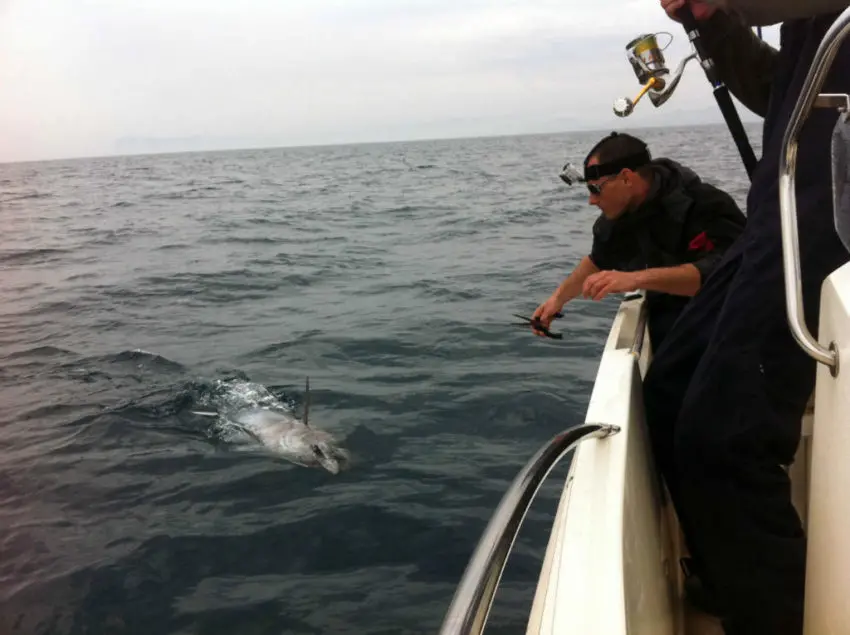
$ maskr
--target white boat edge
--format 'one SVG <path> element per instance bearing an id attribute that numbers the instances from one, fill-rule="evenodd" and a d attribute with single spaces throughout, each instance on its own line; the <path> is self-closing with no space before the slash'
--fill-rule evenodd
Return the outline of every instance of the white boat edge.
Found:
<path id="1" fill-rule="evenodd" d="M 644 299 L 623 300 L 614 319 L 601 358 L 586 413 L 586 422 L 616 425 L 621 431 L 603 439 L 587 440 L 576 447 L 555 516 L 529 620 L 527 634 L 570 633 L 635 633 L 633 622 L 644 622 L 653 633 L 673 633 L 673 600 L 667 580 L 670 566 L 663 543 L 662 502 L 650 462 L 650 455 L 645 432 L 641 394 L 642 376 L 652 358 L 644 321 L 639 320 Z M 646 345 L 637 350 L 635 346 L 642 328 Z"/>
<path id="2" fill-rule="evenodd" d="M 804 627 L 804 635 L 825 635 L 850 632 L 850 604 L 847 600 L 847 590 L 850 585 L 850 496 L 847 489 L 850 484 L 850 364 L 850 276 L 850 262 L 830 275 L 823 286 L 818 340 L 825 345 L 834 342 L 844 366 L 835 377 L 829 368 L 818 364 L 813 417 L 803 428 L 808 435 L 799 456 L 805 452 L 806 461 L 800 463 L 808 468 L 807 482 L 795 482 L 801 491 L 805 485 L 807 490 L 798 495 L 798 509 L 805 503 L 805 523 L 808 538 Z"/>

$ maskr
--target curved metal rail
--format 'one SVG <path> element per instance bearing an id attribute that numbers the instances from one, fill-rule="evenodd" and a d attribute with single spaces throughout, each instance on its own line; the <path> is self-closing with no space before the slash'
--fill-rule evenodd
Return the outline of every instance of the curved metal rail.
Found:
<path id="1" fill-rule="evenodd" d="M 795 172 L 797 160 L 798 138 L 805 121 L 818 99 L 820 89 L 839 48 L 850 31 L 850 8 L 844 10 L 827 32 L 817 51 L 788 124 L 783 141 L 783 151 L 780 156 L 779 185 L 783 256 L 787 315 L 790 328 L 795 339 L 809 356 L 831 368 L 835 375 L 839 359 L 834 346 L 825 347 L 813 338 L 806 324 L 803 308 L 798 228 L 797 221 Z"/>
<path id="2" fill-rule="evenodd" d="M 536 453 L 517 476 L 503 497 L 478 544 L 460 582 L 440 631 L 440 635 L 478 635 L 483 632 L 505 564 L 526 514 L 540 487 L 556 464 L 581 441 L 592 438 L 601 438 L 619 432 L 619 427 L 605 424 L 585 424 L 565 431 L 556 436 Z"/>

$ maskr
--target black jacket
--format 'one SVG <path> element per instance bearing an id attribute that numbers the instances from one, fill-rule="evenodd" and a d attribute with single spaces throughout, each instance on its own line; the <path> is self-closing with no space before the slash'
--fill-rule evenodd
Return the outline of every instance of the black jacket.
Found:
<path id="1" fill-rule="evenodd" d="M 593 243 L 590 258 L 600 270 L 636 271 L 647 268 L 676 266 L 691 263 L 698 269 L 703 283 L 720 260 L 723 254 L 742 233 L 746 222 L 746 217 L 729 194 L 703 181 L 691 170 L 669 159 L 657 159 L 652 162 L 655 179 L 647 201 L 640 207 L 612 221 L 600 215 L 593 227 Z"/>

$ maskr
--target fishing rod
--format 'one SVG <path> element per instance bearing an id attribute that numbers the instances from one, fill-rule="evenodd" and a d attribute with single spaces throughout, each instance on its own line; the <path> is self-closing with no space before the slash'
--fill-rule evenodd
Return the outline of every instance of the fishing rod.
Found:
<path id="1" fill-rule="evenodd" d="M 703 45 L 699 32 L 698 25 L 689 6 L 686 4 L 677 11 L 677 16 L 685 29 L 691 42 L 699 57 L 706 76 L 713 88 L 713 92 L 716 100 L 743 160 L 747 174 L 751 178 L 756 165 L 757 161 L 740 118 L 731 97 L 730 92 L 717 73 L 713 60 Z"/>
<path id="2" fill-rule="evenodd" d="M 748 175 L 751 179 L 757 160 L 728 89 L 717 73 L 714 61 L 709 54 L 700 36 L 698 25 L 689 6 L 685 5 L 677 13 L 677 17 L 682 24 L 694 49 L 692 53 L 685 57 L 671 77 L 662 50 L 657 43 L 657 34 L 643 34 L 626 44 L 627 56 L 642 87 L 635 100 L 625 97 L 614 101 L 614 113 L 621 117 L 626 117 L 632 113 L 636 104 L 644 95 L 648 95 L 654 106 L 658 107 L 665 103 L 673 93 L 682 77 L 686 65 L 693 59 L 698 59 L 713 89 L 713 94 L 740 154 Z"/>

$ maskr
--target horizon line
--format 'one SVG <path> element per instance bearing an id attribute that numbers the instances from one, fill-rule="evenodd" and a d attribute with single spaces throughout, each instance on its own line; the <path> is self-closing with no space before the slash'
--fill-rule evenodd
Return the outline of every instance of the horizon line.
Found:
<path id="1" fill-rule="evenodd" d="M 236 152 L 254 150 L 273 150 L 284 149 L 288 150 L 358 146 L 385 145 L 403 143 L 409 144 L 442 141 L 457 141 L 483 139 L 491 139 L 584 133 L 603 132 L 617 127 L 598 127 L 593 126 L 566 130 L 549 130 L 530 132 L 481 135 L 464 135 L 440 137 L 416 137 L 370 141 L 357 141 L 284 145 L 249 145 L 237 147 L 225 147 L 196 150 L 171 150 L 146 152 L 112 153 L 19 160 L 0 160 L 0 166 L 69 161 L 74 161 L 131 157 L 157 156 L 187 154 L 205 154 L 223 152 Z M 660 128 L 678 129 L 683 128 L 696 128 L 726 125 L 723 121 L 708 121 L 699 123 L 685 123 L 673 125 L 657 124 L 649 124 L 641 126 L 625 126 L 632 130 L 654 130 Z M 744 125 L 754 124 L 759 122 L 743 120 Z"/>

